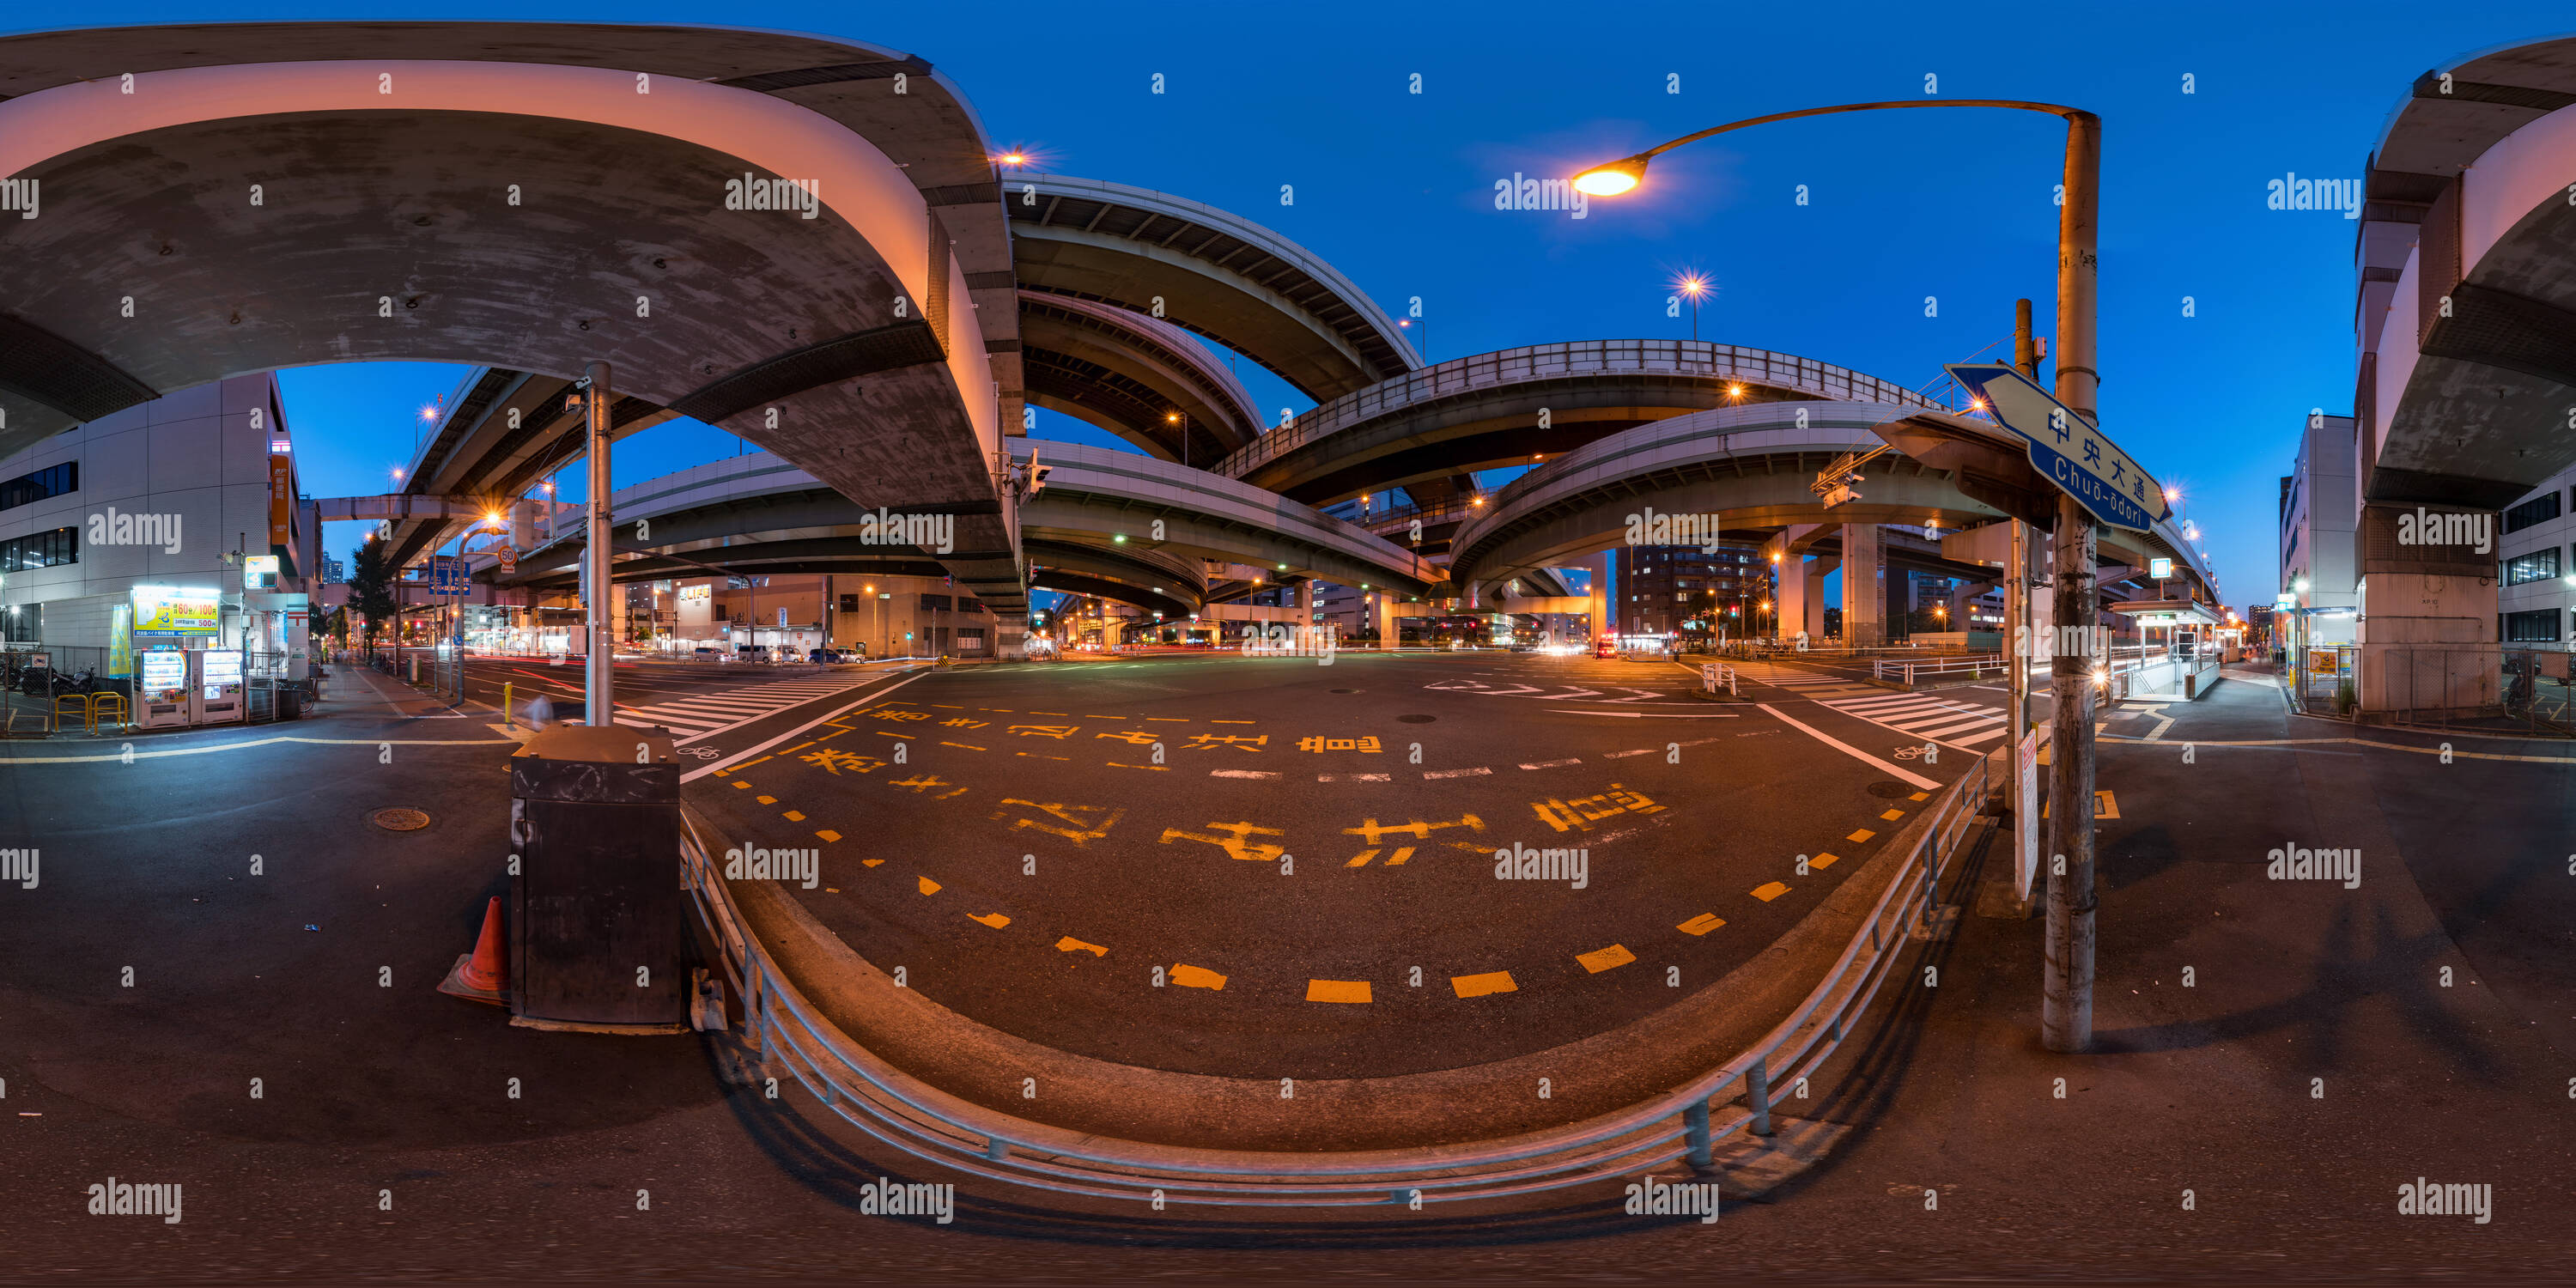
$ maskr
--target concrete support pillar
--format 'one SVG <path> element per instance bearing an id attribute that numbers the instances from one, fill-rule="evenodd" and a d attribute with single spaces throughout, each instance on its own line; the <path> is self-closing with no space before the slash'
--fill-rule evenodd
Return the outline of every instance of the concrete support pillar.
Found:
<path id="1" fill-rule="evenodd" d="M 1824 585 L 1824 579 L 1841 565 L 1839 559 L 1818 556 L 1807 560 L 1805 566 L 1804 629 L 1812 642 L 1821 642 L 1825 636 L 1825 612 L 1827 602 Z"/>
<path id="2" fill-rule="evenodd" d="M 1807 626 L 1810 597 L 1805 556 L 1784 554 L 1775 566 L 1775 637 L 1792 642 Z"/>
<path id="3" fill-rule="evenodd" d="M 1378 625 L 1379 647 L 1384 650 L 1393 650 L 1401 642 L 1396 613 L 1396 599 L 1390 594 L 1379 594 L 1372 596 L 1374 612 Z"/>
<path id="4" fill-rule="evenodd" d="M 1875 524 L 1845 524 L 1842 529 L 1843 556 L 1842 603 L 1843 643 L 1848 648 L 1876 647 L 1886 643 L 1884 548 L 1883 531 Z"/>
<path id="5" fill-rule="evenodd" d="M 2355 696 L 2361 710 L 2415 718 L 2493 714 L 2503 703 L 2496 536 L 2502 532 L 2497 512 L 2420 505 L 2365 504 L 2360 521 L 2356 640 L 2359 646 L 2359 676 Z"/>
<path id="6" fill-rule="evenodd" d="M 1609 554 L 1606 550 L 1589 556 L 1582 565 L 1589 573 L 1589 616 L 1587 644 L 1610 634 L 1612 613 L 1610 594 Z"/>

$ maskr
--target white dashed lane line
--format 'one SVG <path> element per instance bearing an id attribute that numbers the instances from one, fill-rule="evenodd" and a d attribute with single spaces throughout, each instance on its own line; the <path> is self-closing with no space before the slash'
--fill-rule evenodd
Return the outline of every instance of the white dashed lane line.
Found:
<path id="1" fill-rule="evenodd" d="M 1426 771 L 1423 776 L 1427 780 L 1445 779 L 1472 776 L 1490 775 L 1492 771 L 1489 767 L 1476 767 L 1472 768 L 1442 771 Z"/>
<path id="2" fill-rule="evenodd" d="M 1280 776 L 1278 772 L 1218 769 L 1210 771 L 1211 776 L 1227 778 L 1250 779 L 1274 779 Z"/>
<path id="3" fill-rule="evenodd" d="M 1523 763 L 1519 766 L 1524 770 L 1539 770 L 1570 765 L 1576 765 L 1581 763 L 1580 758 L 1567 758 L 1552 761 L 1529 763 Z"/>

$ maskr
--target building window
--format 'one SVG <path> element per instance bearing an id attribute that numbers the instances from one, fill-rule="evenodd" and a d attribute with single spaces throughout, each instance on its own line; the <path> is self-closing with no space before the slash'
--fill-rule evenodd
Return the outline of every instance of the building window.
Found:
<path id="1" fill-rule="evenodd" d="M 78 465 L 77 461 L 62 463 L 0 483 L 0 510 L 5 510 L 66 494 L 78 490 Z"/>
<path id="2" fill-rule="evenodd" d="M 2504 585 L 2519 585 L 2556 577 L 2560 570 L 2560 547 L 2550 546 L 2506 561 Z"/>
<path id="3" fill-rule="evenodd" d="M 78 562 L 79 541 L 78 528 L 66 527 L 0 541 L 0 573 L 74 564 Z"/>
<path id="4" fill-rule="evenodd" d="M 2504 639 L 2511 643 L 2554 642 L 2560 638 L 2559 625 L 2560 610 L 2554 608 L 2504 614 Z"/>
<path id="5" fill-rule="evenodd" d="M 854 613 L 860 611 L 860 600 L 858 595 L 854 593 L 839 594 L 838 611 Z"/>
<path id="6" fill-rule="evenodd" d="M 2503 532 L 2510 533 L 2559 517 L 2562 512 L 2560 495 L 2554 490 L 2505 511 L 2503 517 Z"/>

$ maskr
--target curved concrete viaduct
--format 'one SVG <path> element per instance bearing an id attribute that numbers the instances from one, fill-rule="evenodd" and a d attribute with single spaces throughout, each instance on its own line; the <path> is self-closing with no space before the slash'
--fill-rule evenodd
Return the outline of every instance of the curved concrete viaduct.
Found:
<path id="1" fill-rule="evenodd" d="M 1189 613 L 1205 602 L 1209 587 L 1201 559 L 1252 565 L 1289 579 L 1315 577 L 1400 595 L 1427 596 L 1442 582 L 1438 568 L 1352 525 L 1228 479 L 1132 453 L 1023 439 L 1012 450 L 1021 462 L 1034 454 L 1051 470 L 1045 490 L 1019 507 L 1027 561 L 1158 598 L 1147 606 Z M 765 454 L 712 463 L 621 490 L 612 500 L 617 546 L 616 581 L 690 575 L 710 564 L 726 570 L 938 573 L 938 565 L 988 554 L 964 548 L 965 524 L 956 524 L 957 549 L 947 552 L 865 541 L 861 522 L 874 508 L 855 504 L 804 470 Z M 528 551 L 515 574 L 494 577 L 498 585 L 556 588 L 572 584 L 586 529 L 569 516 L 560 525 L 567 535 Z M 886 508 L 901 514 L 939 513 L 928 507 Z"/>
<path id="2" fill-rule="evenodd" d="M 1454 586 L 1484 588 L 1627 543 L 1629 517 L 1646 512 L 1719 516 L 1725 539 L 1760 543 L 1783 531 L 1798 532 L 1795 549 L 1839 550 L 1830 535 L 1838 525 L 1904 525 L 1956 533 L 2003 519 L 2003 512 L 1960 491 L 1954 475 L 1893 451 L 1862 467 L 1861 500 L 1827 509 L 1809 485 L 1845 454 L 1864 454 L 1887 446 L 1877 428 L 1895 422 L 1928 422 L 1952 431 L 1995 432 L 1984 423 L 1911 405 L 1869 402 L 1807 402 L 1725 408 L 1646 424 L 1578 449 L 1522 476 L 1496 494 L 1483 513 L 1461 525 L 1452 541 L 1450 571 Z M 2214 602 L 2214 578 L 2175 526 L 2169 521 L 2145 536 L 2105 531 L 2100 540 L 2101 557 L 2117 566 L 2142 570 L 2150 556 L 2167 557 Z M 1889 542 L 1884 548 L 1888 563 L 1956 575 L 1986 570 L 1936 553 Z"/>
<path id="3" fill-rule="evenodd" d="M 1259 437 L 1260 419 L 1240 381 L 1196 340 L 1176 326 L 1124 308 L 1068 296 L 1023 290 L 1019 300 L 1022 359 L 1029 403 L 1080 418 L 1164 459 L 1210 463 Z"/>
<path id="4" fill-rule="evenodd" d="M 1006 179 L 1003 206 L 1010 222 L 1018 283 L 1024 289 L 1106 303 L 1171 321 L 1253 359 L 1313 400 L 1325 401 L 1416 369 L 1422 363 L 1391 318 L 1337 270 L 1301 246 L 1237 215 L 1169 194 L 1104 181 L 1045 175 L 1015 175 Z"/>
<path id="5" fill-rule="evenodd" d="M 1018 398 L 1016 341 L 1007 234 L 980 128 L 961 98 L 915 58 L 849 42 L 714 27 L 361 22 L 231 24 L 51 32 L 0 40 L 0 173 L 40 182 L 56 218 L 0 220 L 0 453 L 137 402 L 232 374 L 316 362 L 398 359 L 462 362 L 567 378 L 604 359 L 617 394 L 718 424 L 804 464 L 847 496 L 957 507 L 990 557 L 954 569 L 997 607 L 1025 602 L 993 471 L 1004 401 Z M 810 182 L 815 211 L 725 209 L 726 183 Z M 132 90 L 73 72 L 105 66 L 132 71 Z M 898 74 L 919 83 L 898 97 L 887 83 Z"/>
<path id="6" fill-rule="evenodd" d="M 1316 506 L 1374 490 L 1550 457 L 1633 426 L 1695 411 L 1784 400 L 1859 400 L 1920 407 L 1934 406 L 1909 390 L 1845 369 L 1787 354 L 1700 342 L 1669 340 L 1604 340 L 1529 346 L 1457 359 L 1335 399 L 1276 429 L 1214 467 L 1217 471 Z"/>

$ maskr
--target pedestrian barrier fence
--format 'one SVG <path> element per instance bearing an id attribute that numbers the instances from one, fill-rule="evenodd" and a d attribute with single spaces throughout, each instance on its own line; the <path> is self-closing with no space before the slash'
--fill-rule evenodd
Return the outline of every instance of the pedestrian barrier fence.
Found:
<path id="1" fill-rule="evenodd" d="M 891 1066 L 839 1030 L 782 972 L 745 926 L 712 853 L 690 821 L 681 837 L 681 877 L 744 1010 L 742 1024 L 763 1073 L 794 1081 L 861 1132 L 917 1158 L 983 1179 L 1062 1193 L 1207 1205 L 1314 1207 L 1491 1199 L 1613 1180 L 1680 1159 L 1708 1167 L 1716 1139 L 1742 1129 L 1755 1136 L 1771 1135 L 1775 1088 L 1813 1077 L 1846 1039 L 1893 971 L 1916 925 L 1928 926 L 1942 877 L 1967 837 L 1988 791 L 1989 759 L 1981 756 L 1933 802 L 1859 930 L 1797 1009 L 1750 1048 L 1680 1089 L 1587 1121 L 1502 1139 L 1391 1150 L 1299 1153 L 1184 1148 L 1124 1141 L 1014 1118 L 937 1090 Z"/>
<path id="2" fill-rule="evenodd" d="M 1721 663 L 1705 663 L 1700 667 L 1704 692 L 1715 694 L 1721 687 L 1731 696 L 1739 696 L 1737 685 L 1737 675 L 1732 665 Z"/>

